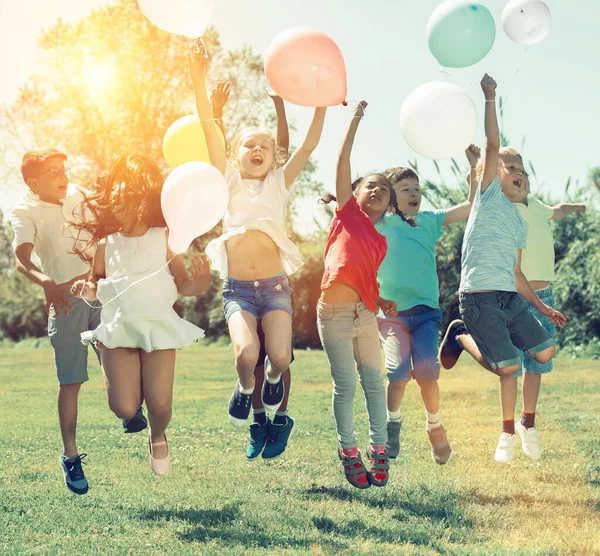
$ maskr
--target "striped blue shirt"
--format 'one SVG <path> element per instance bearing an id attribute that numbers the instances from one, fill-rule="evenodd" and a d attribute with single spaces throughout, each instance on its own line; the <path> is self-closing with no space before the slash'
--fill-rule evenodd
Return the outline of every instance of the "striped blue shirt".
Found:
<path id="1" fill-rule="evenodd" d="M 506 198 L 496 177 L 485 191 L 481 194 L 481 183 L 478 187 L 467 224 L 462 246 L 461 277 L 459 292 L 467 293 L 475 291 L 490 290 L 516 292 L 514 269 L 517 262 L 518 249 L 525 249 L 527 236 L 527 224 L 521 216 L 517 207 Z"/>

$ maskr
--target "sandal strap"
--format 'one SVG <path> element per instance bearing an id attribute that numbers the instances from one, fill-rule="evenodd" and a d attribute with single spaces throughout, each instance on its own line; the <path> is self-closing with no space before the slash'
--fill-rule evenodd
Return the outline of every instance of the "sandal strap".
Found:
<path id="1" fill-rule="evenodd" d="M 345 454 L 340 450 L 339 456 L 346 475 L 350 480 L 355 481 L 362 476 L 367 474 L 367 469 L 364 464 L 360 453 L 356 456 L 349 456 Z"/>

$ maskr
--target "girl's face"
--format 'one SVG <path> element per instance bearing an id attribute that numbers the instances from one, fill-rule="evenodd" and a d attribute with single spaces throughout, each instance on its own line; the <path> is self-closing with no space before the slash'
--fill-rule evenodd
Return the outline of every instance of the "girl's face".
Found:
<path id="1" fill-rule="evenodd" d="M 406 216 L 414 216 L 419 212 L 422 199 L 422 196 L 418 179 L 414 178 L 406 178 L 397 182 L 393 185 L 397 197 L 398 207 Z"/>
<path id="2" fill-rule="evenodd" d="M 250 131 L 241 137 L 240 144 L 237 154 L 237 158 L 240 170 L 243 178 L 256 179 L 263 179 L 269 171 L 273 169 L 275 162 L 274 142 L 272 136 L 267 133 L 259 131 Z"/>
<path id="3" fill-rule="evenodd" d="M 366 177 L 360 184 L 356 193 L 357 202 L 360 207 L 369 217 L 374 217 L 376 221 L 387 211 L 390 205 L 390 187 L 389 183 L 384 177 L 376 175 L 372 175 Z"/>
<path id="4" fill-rule="evenodd" d="M 112 201 L 112 214 L 122 230 L 127 231 L 131 230 L 137 220 L 136 212 L 131 210 L 127 203 L 127 199 L 125 193 L 126 184 L 123 182 L 119 185 L 115 184 L 111 197 Z"/>
<path id="5" fill-rule="evenodd" d="M 527 198 L 529 191 L 529 183 L 528 176 L 524 169 L 521 157 L 512 155 L 508 155 L 503 157 L 499 160 L 498 169 L 498 179 L 503 192 L 508 199 L 512 202 L 522 202 Z"/>

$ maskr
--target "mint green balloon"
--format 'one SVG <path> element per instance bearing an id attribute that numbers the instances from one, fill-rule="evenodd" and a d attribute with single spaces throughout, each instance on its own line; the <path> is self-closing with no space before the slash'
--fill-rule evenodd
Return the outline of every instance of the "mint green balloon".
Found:
<path id="1" fill-rule="evenodd" d="M 493 16 L 487 8 L 481 4 L 464 0 L 445 0 L 434 10 L 429 19 L 427 29 L 428 44 L 432 53 L 441 65 L 445 67 L 458 68 L 468 67 L 478 62 L 486 56 L 492 47 L 495 39 L 496 28 Z"/>

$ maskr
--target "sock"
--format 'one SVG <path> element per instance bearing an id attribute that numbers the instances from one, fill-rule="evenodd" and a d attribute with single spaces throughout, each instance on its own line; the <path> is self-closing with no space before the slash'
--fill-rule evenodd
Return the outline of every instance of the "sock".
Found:
<path id="1" fill-rule="evenodd" d="M 357 446 L 350 448 L 342 448 L 342 453 L 347 456 L 354 457 L 359 455 L 359 450 Z"/>
<path id="2" fill-rule="evenodd" d="M 430 413 L 426 411 L 426 415 L 427 421 L 426 426 L 426 430 L 429 431 L 433 429 L 437 428 L 441 426 L 440 414 L 439 410 L 437 413 Z"/>
<path id="3" fill-rule="evenodd" d="M 269 384 L 277 384 L 280 382 L 281 378 L 282 375 L 279 375 L 276 379 L 272 379 L 267 375 L 269 374 L 265 373 L 266 379 Z"/>
<path id="4" fill-rule="evenodd" d="M 386 449 L 384 445 L 377 446 L 371 445 L 372 451 L 379 454 L 384 454 Z"/>
<path id="5" fill-rule="evenodd" d="M 285 425 L 287 421 L 287 410 L 283 411 L 277 411 L 275 414 L 274 421 L 273 419 L 273 424 L 278 425 Z"/>
<path id="6" fill-rule="evenodd" d="M 535 425 L 535 413 L 529 413 L 523 412 L 522 415 L 521 419 L 521 423 L 526 429 L 533 428 Z"/>
<path id="7" fill-rule="evenodd" d="M 402 420 L 401 413 L 401 408 L 396 411 L 390 411 L 388 408 L 387 413 L 387 418 L 388 422 L 399 422 Z"/>
<path id="8" fill-rule="evenodd" d="M 514 419 L 512 420 L 503 420 L 502 423 L 502 432 L 507 433 L 513 435 L 515 434 L 515 430 Z"/>
<path id="9" fill-rule="evenodd" d="M 246 389 L 242 388 L 241 383 L 239 386 L 241 394 L 249 395 L 253 393 L 254 391 L 254 385 L 252 388 L 248 389 Z"/>
<path id="10" fill-rule="evenodd" d="M 264 407 L 260 409 L 253 409 L 253 414 L 254 422 L 264 426 L 267 422 L 267 418 Z"/>
<path id="11" fill-rule="evenodd" d="M 61 457 L 63 460 L 64 461 L 73 461 L 77 458 L 78 454 L 77 453 L 74 455 L 68 456 L 63 453 L 61 453 Z"/>

